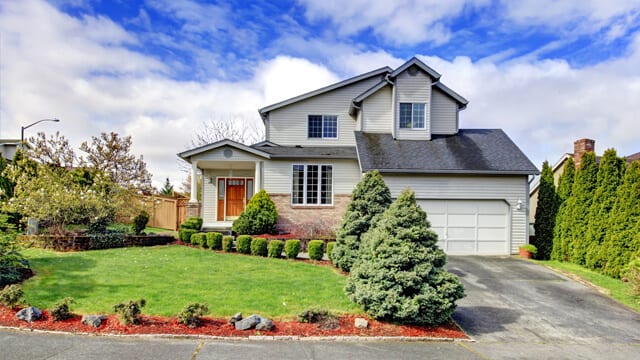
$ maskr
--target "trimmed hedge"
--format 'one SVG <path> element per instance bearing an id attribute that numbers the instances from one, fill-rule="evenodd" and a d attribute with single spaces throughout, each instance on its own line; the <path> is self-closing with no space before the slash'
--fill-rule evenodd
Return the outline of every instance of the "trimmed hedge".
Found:
<path id="1" fill-rule="evenodd" d="M 221 250 L 222 248 L 222 242 L 223 236 L 221 233 L 215 232 L 209 232 L 207 233 L 206 234 L 206 238 L 207 246 L 213 250 Z"/>
<path id="2" fill-rule="evenodd" d="M 322 240 L 311 240 L 308 245 L 308 254 L 310 259 L 313 260 L 322 260 L 322 258 L 324 254 L 324 241 Z"/>
<path id="3" fill-rule="evenodd" d="M 222 250 L 225 252 L 232 252 L 233 250 L 233 243 L 234 239 L 233 236 L 227 235 L 228 236 L 223 236 L 222 241 Z"/>
<path id="4" fill-rule="evenodd" d="M 296 239 L 290 239 L 285 242 L 285 253 L 287 258 L 290 259 L 295 259 L 298 255 L 300 251 L 301 247 L 301 243 L 300 240 Z"/>
<path id="5" fill-rule="evenodd" d="M 205 247 L 206 243 L 206 233 L 196 233 L 191 235 L 190 242 L 194 245 L 200 246 L 201 247 Z"/>
<path id="6" fill-rule="evenodd" d="M 329 259 L 329 260 L 333 261 L 332 257 L 332 253 L 336 243 L 337 242 L 333 241 L 327 243 L 326 252 Z"/>
<path id="7" fill-rule="evenodd" d="M 179 237 L 181 241 L 187 244 L 191 243 L 191 237 L 192 235 L 197 233 L 197 230 L 191 229 L 189 228 L 179 229 Z"/>
<path id="8" fill-rule="evenodd" d="M 250 235 L 239 235 L 236 240 L 236 249 L 238 253 L 246 254 L 250 254 L 251 250 L 251 241 L 252 239 Z"/>
<path id="9" fill-rule="evenodd" d="M 251 255 L 258 256 L 266 257 L 268 254 L 268 247 L 267 240 L 264 238 L 256 238 L 252 239 L 250 247 Z"/>
<path id="10" fill-rule="evenodd" d="M 268 245 L 268 257 L 273 258 L 281 258 L 284 247 L 284 242 L 281 240 L 271 240 Z"/>

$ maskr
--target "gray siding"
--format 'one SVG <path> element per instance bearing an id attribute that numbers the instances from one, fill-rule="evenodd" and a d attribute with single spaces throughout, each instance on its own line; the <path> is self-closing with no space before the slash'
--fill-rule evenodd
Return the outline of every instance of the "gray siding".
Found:
<path id="1" fill-rule="evenodd" d="M 208 169 L 204 169 L 203 173 L 202 206 L 202 216 L 204 225 L 212 224 L 217 221 L 217 177 L 245 177 L 252 178 L 256 175 L 254 170 L 230 170 Z"/>
<path id="2" fill-rule="evenodd" d="M 509 205 L 510 210 L 511 240 L 511 253 L 517 253 L 520 245 L 527 243 L 527 229 L 528 223 L 527 214 L 528 184 L 526 176 L 458 176 L 436 175 L 384 175 L 384 179 L 389 187 L 394 198 L 398 196 L 402 190 L 408 187 L 414 191 L 417 199 L 427 200 L 432 199 L 482 199 L 505 200 Z M 521 210 L 517 209 L 518 200 L 522 201 Z"/>
<path id="3" fill-rule="evenodd" d="M 400 140 L 430 140 L 430 114 L 431 80 L 429 76 L 420 70 L 413 77 L 406 70 L 396 78 L 396 94 L 395 119 L 394 123 L 396 128 L 396 138 Z M 426 103 L 426 112 L 425 129 L 421 130 L 411 129 L 399 129 L 399 104 L 403 102 L 418 103 Z"/>
<path id="4" fill-rule="evenodd" d="M 348 113 L 350 105 L 353 99 L 380 81 L 382 77 L 375 77 L 326 93 L 269 112 L 269 136 L 268 140 L 281 145 L 332 146 L 355 146 L 354 132 L 356 121 Z M 338 140 L 308 139 L 307 126 L 307 118 L 309 114 L 326 115 L 338 115 Z"/>
<path id="5" fill-rule="evenodd" d="M 374 94 L 368 97 L 363 103 L 361 108 L 362 120 L 362 131 L 377 133 L 391 133 L 393 122 L 392 89 L 388 86 L 381 89 Z"/>
<path id="6" fill-rule="evenodd" d="M 264 188 L 268 193 L 287 194 L 291 193 L 292 179 L 292 164 L 316 164 L 333 165 L 333 176 L 334 194 L 345 194 L 350 195 L 360 179 L 360 170 L 357 161 L 353 160 L 333 160 L 329 159 L 325 161 L 283 160 L 273 160 L 264 163 Z"/>
<path id="7" fill-rule="evenodd" d="M 436 135 L 449 135 L 456 134 L 458 131 L 457 118 L 458 106 L 455 100 L 454 100 L 439 89 L 435 89 L 432 91 L 431 120 L 431 134 Z"/>

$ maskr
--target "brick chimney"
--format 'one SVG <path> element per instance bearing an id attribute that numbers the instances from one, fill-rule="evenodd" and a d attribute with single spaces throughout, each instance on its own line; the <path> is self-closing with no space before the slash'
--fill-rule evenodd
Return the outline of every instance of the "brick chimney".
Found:
<path id="1" fill-rule="evenodd" d="M 585 138 L 574 141 L 574 160 L 576 168 L 578 168 L 583 155 L 586 152 L 595 152 L 595 140 Z"/>

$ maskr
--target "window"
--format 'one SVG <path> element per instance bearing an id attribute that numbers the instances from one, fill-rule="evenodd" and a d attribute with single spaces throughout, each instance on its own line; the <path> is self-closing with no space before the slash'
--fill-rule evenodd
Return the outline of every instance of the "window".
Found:
<path id="1" fill-rule="evenodd" d="M 333 196 L 332 189 L 332 165 L 296 165 L 292 166 L 292 188 L 291 201 L 293 205 L 331 205 Z"/>
<path id="2" fill-rule="evenodd" d="M 338 117 L 334 115 L 308 115 L 308 138 L 323 139 L 337 139 Z"/>
<path id="3" fill-rule="evenodd" d="M 399 127 L 402 129 L 425 129 L 425 113 L 426 103 L 400 103 L 399 112 Z"/>

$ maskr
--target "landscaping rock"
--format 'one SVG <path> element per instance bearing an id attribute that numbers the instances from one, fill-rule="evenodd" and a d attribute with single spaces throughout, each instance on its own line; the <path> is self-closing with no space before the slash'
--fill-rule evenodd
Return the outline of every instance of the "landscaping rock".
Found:
<path id="1" fill-rule="evenodd" d="M 83 324 L 89 325 L 97 328 L 101 326 L 102 321 L 106 320 L 107 318 L 106 316 L 102 315 L 83 315 L 81 322 Z"/>
<path id="2" fill-rule="evenodd" d="M 238 312 L 229 319 L 228 323 L 233 325 L 237 322 L 243 319 L 242 314 L 241 312 Z"/>
<path id="3" fill-rule="evenodd" d="M 35 307 L 29 307 L 19 311 L 16 313 L 16 317 L 21 320 L 32 322 L 39 319 L 42 315 L 42 311 Z"/>
<path id="4" fill-rule="evenodd" d="M 259 324 L 261 320 L 259 316 L 254 314 L 246 318 L 239 321 L 235 322 L 235 326 L 236 330 L 249 330 L 253 328 L 258 324 Z"/>
<path id="5" fill-rule="evenodd" d="M 366 329 L 368 326 L 368 322 L 366 319 L 360 318 L 355 318 L 354 323 L 355 328 L 362 329 Z"/>
<path id="6" fill-rule="evenodd" d="M 273 321 L 269 319 L 265 318 L 260 318 L 260 322 L 256 325 L 256 330 L 260 330 L 269 331 L 273 329 L 274 327 Z"/>

